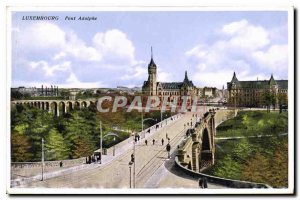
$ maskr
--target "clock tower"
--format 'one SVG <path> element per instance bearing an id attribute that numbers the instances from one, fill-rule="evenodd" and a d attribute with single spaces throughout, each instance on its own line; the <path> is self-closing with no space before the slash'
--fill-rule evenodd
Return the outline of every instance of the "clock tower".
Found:
<path id="1" fill-rule="evenodd" d="M 157 70 L 157 67 L 155 63 L 154 64 L 153 55 L 152 46 L 151 48 L 151 59 L 149 64 L 148 65 L 148 78 L 149 90 L 149 94 L 150 96 L 155 95 L 157 95 L 157 72 L 156 74 Z"/>

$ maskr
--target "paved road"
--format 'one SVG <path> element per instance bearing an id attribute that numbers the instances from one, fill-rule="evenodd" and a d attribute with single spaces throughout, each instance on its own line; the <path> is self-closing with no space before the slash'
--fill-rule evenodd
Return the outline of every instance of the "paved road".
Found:
<path id="1" fill-rule="evenodd" d="M 193 120 L 193 124 L 195 124 L 195 118 L 192 119 L 192 113 L 187 113 L 172 123 L 165 124 L 162 128 L 147 137 L 148 145 L 144 143 L 145 139 L 141 140 L 135 147 L 136 157 L 135 175 L 136 173 L 135 188 L 198 188 L 197 179 L 188 175 L 181 171 L 176 169 L 174 165 L 174 158 L 176 154 L 176 147 L 184 137 L 184 124 Z M 50 177 L 43 181 L 32 181 L 17 187 L 40 187 L 63 188 L 129 188 L 129 175 L 130 173 L 128 164 L 132 153 L 133 153 L 133 148 L 128 149 L 124 148 L 120 154 L 112 160 L 104 164 L 96 164 L 86 165 L 83 169 L 74 171 L 74 172 L 62 174 L 55 177 Z M 171 153 L 172 151 L 171 159 L 167 158 L 166 146 L 167 142 L 166 135 L 167 133 L 172 147 Z M 224 188 L 218 185 L 209 184 L 208 188 Z M 198 111 L 198 116 L 204 112 L 203 111 Z M 161 141 L 162 137 L 164 140 L 164 145 L 162 145 Z M 153 138 L 156 142 L 153 146 L 152 142 Z M 222 117 L 221 118 L 216 121 L 221 121 Z"/>
<path id="2" fill-rule="evenodd" d="M 25 185 L 20 186 L 23 187 L 43 187 L 64 188 L 62 187 L 71 188 L 129 188 L 129 168 L 128 164 L 133 150 L 130 149 L 106 165 L 93 164 L 89 168 L 71 173 L 62 175 L 58 177 L 54 177 L 43 181 L 34 181 Z M 165 146 L 167 142 L 166 137 L 167 132 L 172 148 L 184 137 L 184 124 L 191 121 L 192 115 L 193 114 L 189 113 L 184 115 L 174 123 L 165 126 L 148 138 L 148 145 L 145 145 L 144 140 L 136 145 L 136 188 L 143 188 L 146 182 L 161 166 L 167 158 L 167 153 L 165 149 Z M 161 143 L 163 137 L 165 141 L 163 146 Z M 157 140 L 153 146 L 152 139 Z"/>

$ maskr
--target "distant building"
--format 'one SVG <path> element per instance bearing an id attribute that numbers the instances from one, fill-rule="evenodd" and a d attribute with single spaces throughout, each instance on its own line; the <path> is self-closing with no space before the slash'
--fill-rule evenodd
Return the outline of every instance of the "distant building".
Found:
<path id="1" fill-rule="evenodd" d="M 157 67 L 153 59 L 152 48 L 151 49 L 151 59 L 149 64 L 148 65 L 148 80 L 143 83 L 142 90 L 143 94 L 145 94 L 151 96 L 157 96 L 161 99 L 164 97 L 168 97 L 169 102 L 170 101 L 171 103 L 176 96 L 177 98 L 183 96 L 188 96 L 192 97 L 197 94 L 197 89 L 194 85 L 192 81 L 188 79 L 187 71 L 185 71 L 184 81 L 180 82 L 158 82 L 157 79 Z"/>
<path id="2" fill-rule="evenodd" d="M 217 96 L 217 91 L 218 91 L 216 87 L 204 87 L 203 90 L 203 96 L 206 97 L 213 97 Z"/>
<path id="3" fill-rule="evenodd" d="M 269 91 L 273 93 L 277 96 L 277 94 L 283 93 L 287 94 L 288 92 L 288 80 L 275 80 L 272 74 L 270 80 L 245 81 L 239 81 L 236 76 L 235 72 L 234 72 L 232 80 L 229 82 L 227 82 L 228 98 L 228 104 L 232 106 L 237 105 L 235 106 L 256 107 L 261 107 L 261 95 L 267 91 Z"/>
<path id="4" fill-rule="evenodd" d="M 59 91 L 58 86 L 52 85 L 50 86 L 52 87 L 44 87 L 42 84 L 41 88 L 33 87 L 31 87 L 27 88 L 23 86 L 16 88 L 12 88 L 12 92 L 19 92 L 24 95 L 26 94 L 32 96 L 32 97 L 47 96 L 57 96 L 59 95 Z"/>

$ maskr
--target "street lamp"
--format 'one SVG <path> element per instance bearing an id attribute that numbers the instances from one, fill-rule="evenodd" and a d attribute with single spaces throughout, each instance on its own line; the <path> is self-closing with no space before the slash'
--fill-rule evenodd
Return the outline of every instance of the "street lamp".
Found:
<path id="1" fill-rule="evenodd" d="M 113 156 L 115 156 L 115 145 L 114 143 L 113 150 Z M 116 137 L 114 136 L 113 140 L 115 144 Z"/>
<path id="2" fill-rule="evenodd" d="M 132 156 L 133 160 L 132 158 L 133 164 L 133 188 L 135 188 L 135 164 L 136 166 L 135 162 L 136 164 L 135 151 L 135 137 L 134 139 L 135 135 L 136 134 L 132 133 L 133 139 L 133 152 Z"/>
<path id="3" fill-rule="evenodd" d="M 131 170 L 133 162 L 131 160 L 128 165 L 129 165 L 129 170 L 130 174 L 129 179 L 129 185 L 131 189 L 131 181 L 132 183 L 131 178 Z"/>
<path id="4" fill-rule="evenodd" d="M 144 126 L 144 122 L 148 120 L 152 120 L 156 122 L 157 122 L 157 119 L 151 118 L 145 118 L 147 119 L 142 119 L 142 128 L 143 138 L 145 138 Z"/>
<path id="5" fill-rule="evenodd" d="M 101 165 L 101 161 L 103 153 L 102 154 L 103 150 L 103 145 L 102 147 L 103 143 L 102 145 L 103 140 L 102 127 L 102 123 L 100 120 L 100 163 Z"/>
<path id="6" fill-rule="evenodd" d="M 110 132 L 107 134 L 106 134 L 103 138 L 101 133 L 101 146 L 102 144 L 102 140 L 107 137 L 109 136 L 113 136 L 113 141 L 117 140 L 116 139 L 116 137 L 120 138 L 119 137 L 117 134 Z M 113 146 L 113 156 L 115 156 L 115 143 Z M 102 147 L 100 148 L 102 149 Z M 102 154 L 102 150 L 101 151 Z"/>
<path id="7" fill-rule="evenodd" d="M 42 174 L 41 181 L 43 181 L 44 171 L 44 138 L 42 138 Z"/>

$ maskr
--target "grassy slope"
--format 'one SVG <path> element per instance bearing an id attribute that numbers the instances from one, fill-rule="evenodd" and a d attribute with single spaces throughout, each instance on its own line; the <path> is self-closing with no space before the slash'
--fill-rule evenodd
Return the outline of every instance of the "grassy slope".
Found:
<path id="1" fill-rule="evenodd" d="M 288 147 L 287 136 L 278 136 L 278 133 L 287 132 L 287 123 L 288 125 L 287 113 L 268 113 L 260 111 L 251 111 L 247 112 L 242 112 L 234 119 L 229 120 L 225 122 L 217 128 L 217 137 L 232 136 L 241 136 L 267 134 L 271 134 L 275 135 L 274 137 L 254 138 L 250 139 L 228 140 L 217 141 L 216 158 L 216 164 L 205 172 L 206 173 L 222 177 L 250 181 L 266 183 L 274 187 L 287 187 L 288 181 L 287 177 Z"/>

